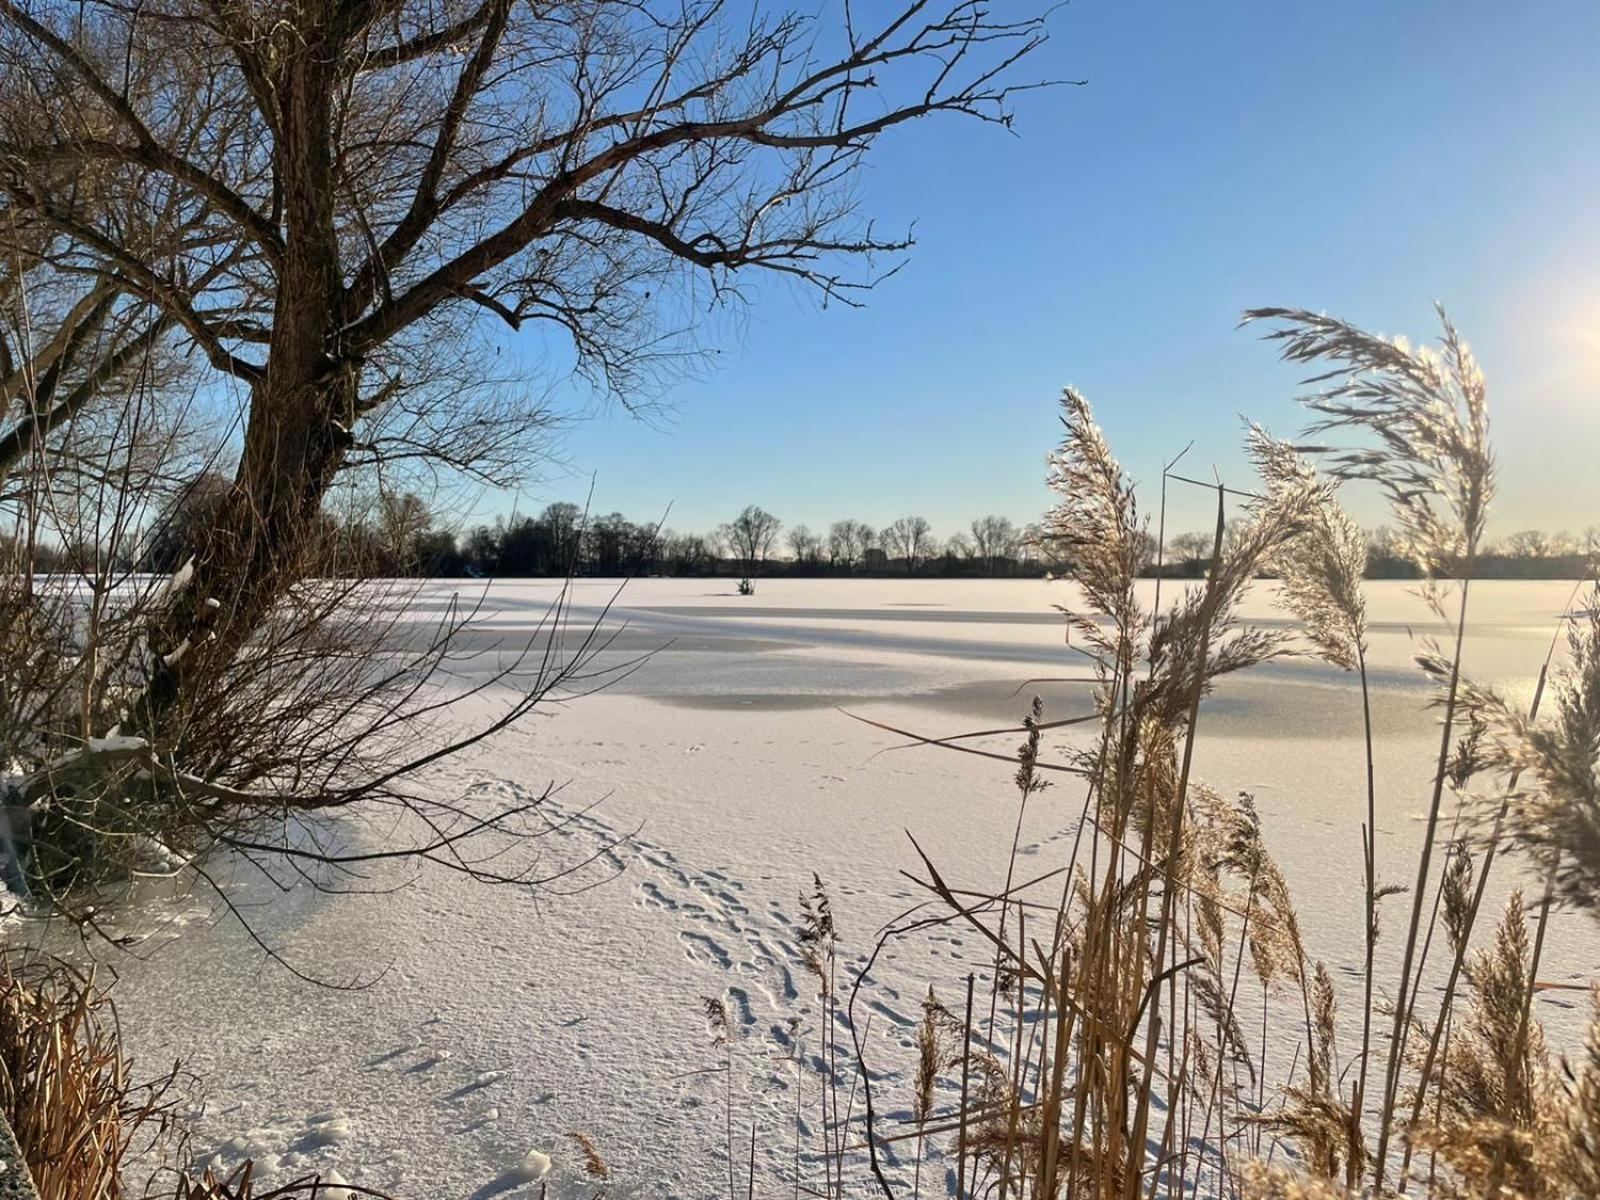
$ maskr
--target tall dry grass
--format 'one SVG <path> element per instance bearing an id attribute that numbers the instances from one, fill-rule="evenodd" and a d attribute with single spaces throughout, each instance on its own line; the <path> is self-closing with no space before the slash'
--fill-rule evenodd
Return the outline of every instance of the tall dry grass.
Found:
<path id="1" fill-rule="evenodd" d="M 207 1170 L 195 1177 L 166 1165 L 184 1158 L 185 1139 L 176 1115 L 182 1071 L 176 1064 L 153 1078 L 140 1078 L 124 1051 L 109 990 L 94 977 L 61 960 L 36 954 L 0 954 L 0 1111 L 13 1133 L 40 1200 L 130 1200 L 134 1197 L 169 1197 L 173 1200 L 352 1200 L 381 1194 L 314 1174 L 280 1185 L 258 1186 L 249 1162 L 224 1178 Z"/>
<path id="2" fill-rule="evenodd" d="M 1289 360 L 1316 366 L 1305 401 L 1316 421 L 1299 447 L 1248 431 L 1259 483 L 1244 491 L 1217 485 L 1213 555 L 1205 583 L 1146 609 L 1135 589 L 1149 526 L 1084 397 L 1068 389 L 1049 480 L 1059 499 L 1042 527 L 1081 600 L 1062 609 L 1095 697 L 1089 737 L 1047 752 L 1045 734 L 1084 716 L 1046 721 L 1037 700 L 1018 730 L 1014 847 L 1002 881 L 956 879 L 917 847 L 926 902 L 892 927 L 845 988 L 853 996 L 843 1015 L 858 1053 L 872 1042 L 852 1018 L 883 947 L 944 924 L 977 936 L 990 960 L 962 1014 L 928 991 L 899 1126 L 882 1117 L 887 1083 L 866 1052 L 848 1068 L 850 1107 L 826 1109 L 842 1078 L 823 1055 L 822 1168 L 805 1175 L 796 1139 L 795 1194 L 920 1196 L 924 1190 L 1000 1200 L 1313 1200 L 1360 1195 L 1548 1199 L 1600 1196 L 1600 1015 L 1582 1060 L 1553 1060 L 1532 1004 L 1553 904 L 1600 912 L 1600 591 L 1565 626 L 1571 664 L 1555 673 L 1548 655 L 1530 711 L 1465 677 L 1470 584 L 1495 487 L 1486 386 L 1467 346 L 1446 318 L 1438 347 L 1415 348 L 1303 310 L 1252 311 Z M 1362 899 L 1359 985 L 1342 987 L 1305 944 L 1294 897 L 1266 842 L 1252 797 L 1208 786 L 1194 768 L 1215 682 L 1294 650 L 1349 672 L 1362 700 Z M 1382 862 L 1375 833 L 1380 795 L 1369 684 L 1363 538 L 1338 501 L 1348 484 L 1375 486 L 1387 500 L 1441 629 L 1418 657 L 1436 688 L 1439 733 L 1416 858 Z M 1016 846 L 1030 797 L 1062 777 L 1081 792 L 1080 824 L 1064 860 L 1024 880 Z M 1530 906 L 1518 892 L 1491 930 L 1483 901 L 1495 859 L 1510 850 L 1547 882 L 1544 899 Z M 1269 573 L 1300 634 L 1253 626 L 1240 615 L 1245 591 Z M 1398 939 L 1395 975 L 1376 952 L 1382 938 Z M 850 1148 L 867 1160 L 852 1176 Z M 962 739 L 918 739 L 941 749 Z M 943 1177 L 923 1168 L 937 1153 Z"/>
<path id="3" fill-rule="evenodd" d="M 169 1134 L 171 1111 L 167 1098 L 175 1072 L 151 1083 L 136 1084 L 120 1048 L 108 999 L 92 978 L 55 960 L 12 955 L 0 960 L 0 1109 L 13 1132 L 42 1200 L 118 1200 L 127 1193 L 122 1176 L 131 1156 L 162 1141 Z"/>

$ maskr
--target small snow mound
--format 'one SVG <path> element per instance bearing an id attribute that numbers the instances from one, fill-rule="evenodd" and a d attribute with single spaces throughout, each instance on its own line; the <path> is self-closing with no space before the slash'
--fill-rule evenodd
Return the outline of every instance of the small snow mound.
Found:
<path id="1" fill-rule="evenodd" d="M 300 1143 L 303 1148 L 311 1149 L 337 1145 L 347 1140 L 352 1132 L 351 1124 L 348 1118 L 341 1116 L 334 1116 L 321 1121 L 313 1121 Z"/>
<path id="2" fill-rule="evenodd" d="M 528 1183 L 541 1181 L 548 1175 L 551 1168 L 551 1160 L 549 1156 L 537 1150 L 530 1150 L 507 1175 L 518 1183 Z"/>
<path id="3" fill-rule="evenodd" d="M 133 840 L 134 861 L 135 869 L 147 872 L 170 872 L 187 864 L 187 856 L 158 839 L 137 834 Z"/>
<path id="4" fill-rule="evenodd" d="M 353 1200 L 353 1194 L 347 1185 L 351 1182 L 334 1168 L 320 1174 L 319 1181 L 320 1185 L 315 1192 L 319 1200 Z"/>

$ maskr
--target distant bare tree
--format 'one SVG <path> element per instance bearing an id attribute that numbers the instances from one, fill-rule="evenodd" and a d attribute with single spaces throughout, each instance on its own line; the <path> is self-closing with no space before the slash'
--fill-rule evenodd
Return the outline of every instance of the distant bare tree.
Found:
<path id="1" fill-rule="evenodd" d="M 714 557 L 712 548 L 704 536 L 696 535 L 682 535 L 667 533 L 664 537 L 664 554 L 674 575 L 695 575 L 706 571 L 711 567 Z"/>
<path id="2" fill-rule="evenodd" d="M 1565 533 L 1547 533 L 1537 530 L 1526 530 L 1511 534 L 1501 542 L 1500 552 L 1511 557 L 1527 559 L 1544 559 L 1579 553 L 1579 545 L 1577 541 Z"/>
<path id="3" fill-rule="evenodd" d="M 834 567 L 850 573 L 862 561 L 866 553 L 875 543 L 876 535 L 872 527 L 853 519 L 844 519 L 833 523 L 830 527 L 827 540 L 829 558 Z"/>
<path id="4" fill-rule="evenodd" d="M 882 532 L 884 547 L 891 558 L 903 559 L 908 574 L 914 572 L 927 553 L 931 530 L 929 523 L 921 516 L 906 516 L 896 520 Z"/>
<path id="5" fill-rule="evenodd" d="M 787 540 L 796 563 L 803 566 L 814 566 L 820 558 L 821 539 L 804 524 L 793 527 L 788 533 Z"/>
<path id="6" fill-rule="evenodd" d="M 1191 575 L 1198 575 L 1201 569 L 1210 559 L 1214 545 L 1214 535 L 1198 531 L 1174 535 L 1167 543 L 1168 567 L 1182 570 Z"/>
<path id="7" fill-rule="evenodd" d="M 971 533 L 977 556 L 985 573 L 993 573 L 1002 562 L 1007 562 L 1015 556 L 1020 533 L 1011 520 L 1002 516 L 991 515 L 975 519 L 971 524 Z"/>
<path id="8" fill-rule="evenodd" d="M 946 540 L 943 547 L 944 562 L 946 570 L 953 571 L 969 564 L 979 559 L 977 548 L 973 540 L 965 533 L 958 531 Z"/>
<path id="9" fill-rule="evenodd" d="M 757 576 L 776 544 L 782 522 L 759 506 L 747 506 L 736 518 L 721 530 L 723 538 L 731 548 L 741 574 L 739 589 L 742 594 L 753 594 Z"/>
<path id="10" fill-rule="evenodd" d="M 377 500 L 374 525 L 379 542 L 377 547 L 382 557 L 381 565 L 385 573 L 398 576 L 411 573 L 415 566 L 423 541 L 432 529 L 433 515 L 425 501 L 413 492 L 398 493 L 385 489 L 380 492 Z"/>

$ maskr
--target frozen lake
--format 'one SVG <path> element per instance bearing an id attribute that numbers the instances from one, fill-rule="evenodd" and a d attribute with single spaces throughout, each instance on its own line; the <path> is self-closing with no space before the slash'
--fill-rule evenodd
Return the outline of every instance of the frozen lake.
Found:
<path id="1" fill-rule="evenodd" d="M 363 894 L 328 897 L 302 885 L 283 892 L 242 869 L 227 886 L 267 939 L 302 968 L 333 981 L 384 972 L 362 991 L 321 990 L 268 963 L 210 896 L 157 904 L 128 922 L 150 936 L 114 963 L 127 1040 L 149 1071 L 180 1057 L 207 1085 L 194 1146 L 227 1162 L 250 1153 L 276 1178 L 333 1164 L 353 1181 L 418 1198 L 534 1195 L 502 1173 L 533 1148 L 556 1158 L 551 1195 L 585 1195 L 569 1131 L 589 1134 L 615 1168 L 614 1195 L 702 1196 L 726 1190 L 721 1085 L 702 1015 L 702 997 L 727 992 L 737 1025 L 739 1137 L 757 1122 L 763 1171 L 787 1171 L 792 1151 L 793 1076 L 780 1060 L 806 1045 L 817 1007 L 795 947 L 796 896 L 818 872 L 831 891 L 847 959 L 868 951 L 880 926 L 920 897 L 898 872 L 914 865 L 908 830 L 952 878 L 996 885 L 1011 842 L 1016 803 L 1006 762 L 921 747 L 848 717 L 848 711 L 935 738 L 1016 723 L 1037 693 L 1050 720 L 1088 711 L 1085 662 L 1066 645 L 1056 603 L 1071 603 L 1067 585 L 1030 581 L 769 580 L 743 599 L 722 579 L 630 582 L 612 607 L 613 661 L 650 652 L 638 669 L 608 690 L 534 718 L 438 773 L 433 786 L 487 805 L 562 784 L 551 811 L 571 821 L 554 853 L 575 856 L 638 828 L 637 834 L 582 878 L 601 885 L 562 896 L 484 887 L 434 868 L 362 881 Z M 1347 1007 L 1358 1001 L 1363 899 L 1360 827 L 1365 807 L 1359 695 L 1350 677 L 1306 660 L 1286 660 L 1227 682 L 1202 708 L 1196 773 L 1221 792 L 1251 791 L 1296 896 L 1311 954 L 1327 959 Z M 1378 752 L 1380 881 L 1410 881 L 1438 736 L 1425 685 L 1409 658 L 1437 624 L 1405 584 L 1369 585 Z M 1527 700 L 1573 585 L 1492 581 L 1474 585 L 1468 671 Z M 887 1063 L 879 1104 L 896 1120 L 910 1102 L 895 1065 L 930 981 L 952 1000 L 972 947 L 949 931 L 893 947 L 871 996 L 871 1045 Z M 1022 836 L 1031 871 L 1064 866 L 1083 791 L 1067 776 L 1031 803 Z M 515 581 L 492 586 L 482 647 L 528 635 L 560 589 L 553 581 Z M 1591 923 L 1558 915 L 1542 979 L 1581 983 L 1600 975 L 1600 941 Z M 1586 1016 L 1581 994 L 1551 991 L 1538 1004 L 1560 1045 Z M 597 616 L 618 585 L 586 579 L 575 584 L 574 619 Z M 416 616 L 446 609 L 455 586 L 430 584 Z M 1382 949 L 1397 951 L 1405 901 L 1391 901 Z M 1257 586 L 1249 614 L 1279 624 L 1269 585 Z M 972 744 L 1005 754 L 1020 740 L 1008 735 Z"/>

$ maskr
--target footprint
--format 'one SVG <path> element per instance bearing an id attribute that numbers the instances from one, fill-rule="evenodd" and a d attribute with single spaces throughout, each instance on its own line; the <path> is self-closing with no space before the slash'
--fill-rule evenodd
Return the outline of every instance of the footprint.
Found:
<path id="1" fill-rule="evenodd" d="M 693 947 L 698 946 L 711 956 L 720 968 L 727 969 L 733 965 L 733 959 L 720 943 L 706 935 L 689 931 L 680 931 L 679 937 L 685 944 L 686 953 L 691 960 L 699 958 Z"/>
<path id="2" fill-rule="evenodd" d="M 640 886 L 648 905 L 669 910 L 675 910 L 679 908 L 679 903 L 668 896 L 654 883 L 649 881 L 643 881 Z"/>
<path id="3" fill-rule="evenodd" d="M 458 1100 L 489 1087 L 505 1078 L 506 1071 L 484 1071 L 471 1081 L 446 1094 L 445 1100 Z"/>
<path id="4" fill-rule="evenodd" d="M 882 1001 L 875 998 L 868 1001 L 868 1006 L 898 1027 L 908 1029 L 914 1026 L 916 1022 L 904 1016 Z"/>
<path id="5" fill-rule="evenodd" d="M 731 1002 L 739 1023 L 745 1027 L 753 1026 L 756 1021 L 748 994 L 742 987 L 732 986 L 727 989 L 726 994 Z"/>

